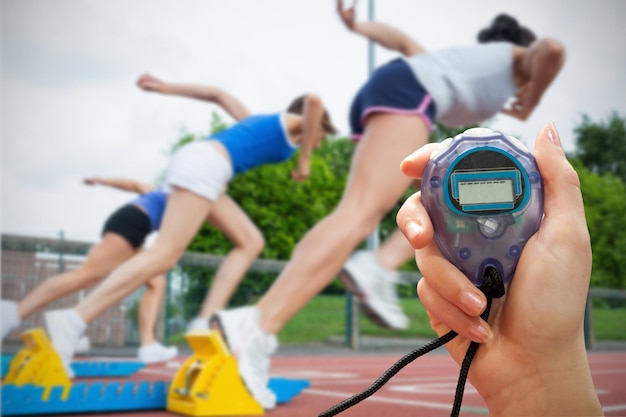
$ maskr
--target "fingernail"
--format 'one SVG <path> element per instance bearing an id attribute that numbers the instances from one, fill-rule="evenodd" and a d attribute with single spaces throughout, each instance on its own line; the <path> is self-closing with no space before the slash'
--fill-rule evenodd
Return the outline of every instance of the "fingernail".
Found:
<path id="1" fill-rule="evenodd" d="M 489 342 L 493 337 L 493 334 L 490 328 L 486 324 L 480 323 L 471 324 L 470 331 L 473 340 L 479 343 Z"/>
<path id="2" fill-rule="evenodd" d="M 476 316 L 480 314 L 484 310 L 485 304 L 481 297 L 470 291 L 468 291 L 461 294 L 461 303 L 465 312 L 468 314 Z"/>
<path id="3" fill-rule="evenodd" d="M 556 127 L 552 121 L 550 121 L 546 126 L 546 134 L 548 135 L 549 139 L 554 145 L 561 146 L 561 144 L 560 137 L 556 128 Z"/>
<path id="4" fill-rule="evenodd" d="M 423 229 L 421 225 L 416 222 L 411 221 L 407 224 L 405 229 L 406 237 L 411 241 L 423 232 Z"/>

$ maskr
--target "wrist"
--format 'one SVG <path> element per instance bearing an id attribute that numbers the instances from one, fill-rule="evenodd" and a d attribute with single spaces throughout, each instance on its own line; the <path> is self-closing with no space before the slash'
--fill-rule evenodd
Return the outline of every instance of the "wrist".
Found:
<path id="1" fill-rule="evenodd" d="M 157 92 L 163 94 L 169 94 L 171 93 L 171 89 L 170 85 L 166 82 L 162 82 L 157 86 L 156 91 Z"/>
<path id="2" fill-rule="evenodd" d="M 577 353 L 578 348 L 570 348 L 568 353 L 561 351 L 560 357 L 548 358 L 534 362 L 540 365 L 535 367 L 526 366 L 526 373 L 511 379 L 511 383 L 501 385 L 491 395 L 484 398 L 488 406 L 490 415 L 495 416 L 533 415 L 537 416 L 558 415 L 583 415 L 587 416 L 602 415 L 602 410 L 593 383 L 584 347 Z"/>

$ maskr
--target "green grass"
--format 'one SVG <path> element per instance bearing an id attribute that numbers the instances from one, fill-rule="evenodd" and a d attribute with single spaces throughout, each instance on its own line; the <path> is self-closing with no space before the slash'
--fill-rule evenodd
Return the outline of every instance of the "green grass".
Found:
<path id="1" fill-rule="evenodd" d="M 595 339 L 598 340 L 626 340 L 626 307 L 620 308 L 593 308 L 592 317 L 593 322 Z"/>
<path id="2" fill-rule="evenodd" d="M 300 311 L 279 333 L 280 344 L 292 344 L 322 342 L 332 336 L 345 336 L 346 300 L 345 296 L 317 296 Z M 416 298 L 402 298 L 401 300 L 404 311 L 410 317 L 410 328 L 404 331 L 397 331 L 384 329 L 374 324 L 362 314 L 360 318 L 360 334 L 369 336 L 414 338 L 412 337 L 435 338 L 437 334 L 430 328 L 428 318 L 422 305 Z M 626 340 L 626 308 L 611 308 L 593 308 L 593 316 L 595 340 Z M 184 336 L 182 334 L 170 336 L 170 343 L 184 343 Z"/>
<path id="3" fill-rule="evenodd" d="M 279 333 L 279 341 L 284 344 L 291 344 L 323 341 L 332 336 L 341 336 L 345 335 L 346 301 L 345 296 L 317 296 L 300 311 Z M 362 314 L 360 318 L 360 335 L 387 337 L 421 337 L 432 338 L 437 336 L 430 327 L 428 318 L 423 307 L 416 298 L 401 299 L 405 313 L 410 317 L 410 328 L 404 331 L 397 331 L 384 329 L 374 324 Z"/>

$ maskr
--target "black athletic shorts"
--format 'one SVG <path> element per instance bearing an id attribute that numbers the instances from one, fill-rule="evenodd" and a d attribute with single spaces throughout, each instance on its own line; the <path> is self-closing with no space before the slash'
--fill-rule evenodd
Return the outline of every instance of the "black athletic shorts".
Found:
<path id="1" fill-rule="evenodd" d="M 130 204 L 120 208 L 111 215 L 104 224 L 102 235 L 106 233 L 114 233 L 119 235 L 126 239 L 136 250 L 143 245 L 146 238 L 150 233 L 150 222 L 147 214 L 134 205 Z"/>

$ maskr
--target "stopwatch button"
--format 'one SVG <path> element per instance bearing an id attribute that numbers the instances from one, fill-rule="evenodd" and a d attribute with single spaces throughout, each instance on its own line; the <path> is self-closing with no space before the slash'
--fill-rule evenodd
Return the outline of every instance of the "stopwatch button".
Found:
<path id="1" fill-rule="evenodd" d="M 452 138 L 448 138 L 439 143 L 439 144 L 431 154 L 430 159 L 434 159 L 435 158 L 446 150 L 452 143 L 453 139 Z"/>
<path id="2" fill-rule="evenodd" d="M 508 135 L 506 137 L 515 145 L 519 148 L 524 151 L 529 152 L 529 151 L 526 145 L 518 139 L 512 136 Z"/>
<path id="3" fill-rule="evenodd" d="M 462 135 L 481 136 L 490 136 L 495 132 L 490 129 L 481 127 L 475 127 L 477 128 L 472 128 L 468 129 L 462 133 Z"/>

